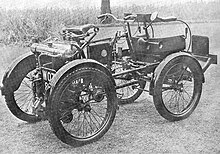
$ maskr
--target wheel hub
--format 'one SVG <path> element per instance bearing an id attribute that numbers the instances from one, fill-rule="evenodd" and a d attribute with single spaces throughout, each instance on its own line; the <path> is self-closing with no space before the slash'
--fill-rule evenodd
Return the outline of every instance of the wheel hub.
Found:
<path id="1" fill-rule="evenodd" d="M 91 110 L 91 106 L 90 105 L 86 105 L 84 108 L 85 113 L 86 112 L 90 112 Z"/>
<path id="2" fill-rule="evenodd" d="M 173 85 L 174 90 L 176 91 L 183 92 L 183 83 L 178 83 L 180 84 L 177 83 Z"/>
<path id="3" fill-rule="evenodd" d="M 104 98 L 104 94 L 102 90 L 103 89 L 98 89 L 94 92 L 93 96 L 94 100 L 98 102 L 101 102 Z"/>

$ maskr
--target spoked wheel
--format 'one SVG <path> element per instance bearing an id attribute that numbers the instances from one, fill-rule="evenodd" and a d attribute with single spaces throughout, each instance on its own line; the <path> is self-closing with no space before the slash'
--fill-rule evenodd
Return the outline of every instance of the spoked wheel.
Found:
<path id="1" fill-rule="evenodd" d="M 68 74 L 63 75 L 52 91 L 50 102 L 51 102 L 49 117 L 50 124 L 56 136 L 62 141 L 67 144 L 74 146 L 74 147 L 83 145 L 97 140 L 103 136 L 108 130 L 112 124 L 115 117 L 117 106 L 117 99 L 116 94 L 114 89 L 114 85 L 110 79 L 105 73 L 100 70 L 94 68 L 84 67 L 72 72 Z"/>
<path id="2" fill-rule="evenodd" d="M 146 82 L 144 81 L 138 81 L 134 79 L 132 74 L 124 74 L 126 75 L 122 75 L 115 78 L 116 85 L 119 87 L 122 85 L 131 83 L 133 82 L 134 84 L 129 85 L 122 88 L 120 88 L 116 90 L 118 98 L 120 99 L 119 102 L 119 104 L 127 104 L 132 103 L 142 94 L 143 90 L 140 90 L 145 88 Z M 126 70 L 120 65 L 115 64 L 114 67 L 115 73 L 118 73 L 124 70 Z"/>
<path id="3" fill-rule="evenodd" d="M 40 121 L 41 119 L 36 113 L 34 107 L 38 100 L 36 98 L 33 89 L 32 81 L 33 79 L 33 72 L 35 71 L 29 71 L 31 72 L 26 72 L 26 75 L 21 82 L 19 87 L 16 91 L 12 92 L 9 92 L 5 94 L 5 98 L 7 103 L 8 108 L 9 108 L 13 115 L 20 119 L 31 123 Z"/>
<path id="4" fill-rule="evenodd" d="M 194 110 L 199 102 L 202 90 L 202 74 L 201 69 L 199 65 L 196 60 L 188 56 L 180 56 L 182 57 L 177 57 L 171 60 L 163 67 L 159 71 L 156 78 L 154 86 L 154 94 L 153 98 L 155 106 L 160 115 L 166 119 L 170 121 L 175 121 L 184 119 L 188 117 Z"/>

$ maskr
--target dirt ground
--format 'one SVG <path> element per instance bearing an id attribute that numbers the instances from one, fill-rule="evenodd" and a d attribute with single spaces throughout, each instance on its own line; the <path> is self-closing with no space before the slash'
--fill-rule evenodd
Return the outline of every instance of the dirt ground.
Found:
<path id="1" fill-rule="evenodd" d="M 40 122 L 35 124 L 31 124 L 21 121 L 14 117 L 6 107 L 4 99 L 0 96 L 0 153 L 17 153 L 21 154 L 28 153 L 52 153 L 92 153 L 96 154 L 111 153 L 220 153 L 220 92 L 219 88 L 220 84 L 220 65 L 212 65 L 205 74 L 206 81 L 203 85 L 203 93 L 199 105 L 190 117 L 182 121 L 176 122 L 169 122 L 161 117 L 157 112 L 153 104 L 152 99 L 147 93 L 143 93 L 139 99 L 133 104 L 122 106 L 119 109 L 113 125 L 107 133 L 97 142 L 77 148 L 74 148 L 64 144 L 56 138 L 49 126 L 47 121 Z M 218 60 L 220 63 L 220 47 L 215 47 L 210 50 L 213 54 L 218 54 Z M 4 70 L 1 69 L 0 77 L 2 77 Z"/>

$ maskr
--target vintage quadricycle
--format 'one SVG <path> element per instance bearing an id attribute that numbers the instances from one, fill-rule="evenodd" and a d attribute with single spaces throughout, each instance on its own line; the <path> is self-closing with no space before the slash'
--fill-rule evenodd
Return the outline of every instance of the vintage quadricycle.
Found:
<path id="1" fill-rule="evenodd" d="M 45 43 L 40 43 L 35 40 L 31 47 L 31 52 L 21 56 L 14 61 L 12 63 L 4 75 L 1 90 L 10 111 L 19 119 L 29 122 L 36 122 L 44 119 L 48 119 L 53 131 L 58 138 L 65 143 L 74 146 L 80 146 L 97 140 L 103 136 L 108 130 L 114 120 L 118 105 L 134 102 L 141 94 L 144 91 L 148 92 L 153 98 L 154 105 L 161 116 L 170 121 L 176 121 L 184 119 L 191 115 L 199 102 L 202 91 L 202 85 L 205 81 L 204 77 L 204 73 L 211 64 L 217 64 L 217 56 L 209 54 L 209 41 L 208 37 L 192 35 L 188 24 L 174 17 L 162 18 L 158 16 L 157 12 L 150 14 L 125 14 L 124 19 L 118 19 L 111 14 L 103 14 L 97 17 L 103 21 L 107 18 L 111 18 L 121 23 L 124 29 L 123 31 L 117 31 L 113 37 L 94 41 L 94 38 L 99 31 L 98 27 L 90 24 L 79 27 L 69 28 L 62 29 L 62 41 L 48 41 Z M 179 22 L 185 25 L 185 34 L 159 38 L 154 37 L 154 30 L 152 25 L 161 23 L 162 22 Z M 131 31 L 131 26 L 137 26 L 139 31 L 144 32 L 139 35 L 132 36 Z M 126 42 L 126 47 L 117 47 L 118 41 L 124 39 Z M 206 62 L 201 66 L 199 61 Z M 148 86 L 145 85 L 149 82 Z"/>

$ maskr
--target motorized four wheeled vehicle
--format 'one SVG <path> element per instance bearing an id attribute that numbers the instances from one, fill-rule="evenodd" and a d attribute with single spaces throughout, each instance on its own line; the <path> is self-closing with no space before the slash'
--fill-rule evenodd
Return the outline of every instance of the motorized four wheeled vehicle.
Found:
<path id="1" fill-rule="evenodd" d="M 123 31 L 117 31 L 113 37 L 97 40 L 93 40 L 99 31 L 97 26 L 91 24 L 78 27 L 68 28 L 62 29 L 62 41 L 50 40 L 43 43 L 34 38 L 30 52 L 19 57 L 10 65 L 3 78 L 1 90 L 8 107 L 14 116 L 22 120 L 29 122 L 36 122 L 44 119 L 48 119 L 53 131 L 58 138 L 65 143 L 74 146 L 80 146 L 97 140 L 103 136 L 108 130 L 113 122 L 119 105 L 134 102 L 141 94 L 144 91 L 148 92 L 153 98 L 154 105 L 161 116 L 170 121 L 177 121 L 187 118 L 194 110 L 199 102 L 202 91 L 202 85 L 205 81 L 204 77 L 204 73 L 211 64 L 217 64 L 217 56 L 209 54 L 209 38 L 204 36 L 192 35 L 188 24 L 174 17 L 163 18 L 158 16 L 157 12 L 150 14 L 125 14 L 124 19 L 119 19 L 111 14 L 103 14 L 98 17 L 102 21 L 109 18 L 121 23 L 123 27 Z M 154 32 L 153 25 L 162 23 L 175 22 L 182 23 L 185 27 L 184 33 L 181 35 L 158 38 L 154 37 Z M 138 27 L 139 35 L 132 36 L 131 32 L 131 24 Z M 124 39 L 126 41 L 127 47 L 117 47 L 117 42 Z M 201 66 L 199 61 L 206 62 Z"/>

